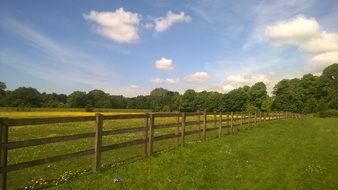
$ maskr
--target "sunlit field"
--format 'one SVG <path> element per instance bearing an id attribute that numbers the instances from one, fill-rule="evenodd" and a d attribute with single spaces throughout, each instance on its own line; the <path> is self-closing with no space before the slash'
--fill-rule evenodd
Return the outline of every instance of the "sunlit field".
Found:
<path id="1" fill-rule="evenodd" d="M 67 181 L 71 178 L 80 174 L 90 172 L 92 160 L 92 156 L 87 156 L 34 167 L 8 173 L 8 185 L 9 189 L 28 188 L 28 189 L 55 185 Z M 94 132 L 94 121 L 86 122 L 65 123 L 10 127 L 9 130 L 9 141 L 17 141 L 31 139 L 62 136 L 90 132 Z M 52 144 L 9 150 L 8 164 L 12 164 L 70 153 L 93 148 L 93 138 L 89 138 L 79 140 L 64 142 L 52 143 Z M 144 144 L 129 147 L 106 152 L 102 153 L 102 164 L 103 168 L 133 159 L 140 159 L 144 157 Z M 54 112 L 36 111 L 26 112 L 6 111 L 0 112 L 0 117 L 19 118 L 53 117 L 72 116 L 91 116 L 96 114 L 92 112 L 66 111 L 52 111 Z M 103 130 L 138 127 L 144 126 L 144 119 L 129 119 L 125 120 L 104 121 L 104 126 Z M 113 144 L 136 139 L 144 138 L 144 132 L 142 132 L 103 137 L 103 145 Z M 154 152 L 171 149 L 177 147 L 177 139 L 170 139 L 154 143 Z M 172 133 L 176 133 L 176 128 L 155 130 L 155 136 Z M 186 136 L 186 143 L 188 144 L 200 141 L 201 134 Z M 156 124 L 177 122 L 177 118 L 158 118 L 154 120 Z M 135 113 L 142 113 L 143 110 L 139 111 L 136 110 L 123 112 L 120 110 L 113 112 L 103 112 L 104 115 Z M 201 126 L 187 126 L 186 131 L 198 129 Z M 211 131 L 207 136 L 212 138 L 217 136 L 217 131 Z M 197 121 L 197 116 L 187 117 L 187 121 Z M 207 126 L 208 128 L 215 127 L 213 123 Z M 209 116 L 208 119 L 213 119 L 213 116 Z"/>
<path id="2" fill-rule="evenodd" d="M 159 190 L 176 189 L 180 190 L 211 189 L 292 189 L 296 190 L 303 189 L 338 189 L 338 140 L 338 119 L 327 119 L 312 118 L 303 120 L 276 121 L 260 124 L 252 130 L 244 130 L 232 135 L 223 136 L 219 139 L 213 139 L 203 143 L 195 144 L 169 152 L 160 154 L 141 160 L 132 162 L 99 172 L 81 176 L 51 189 L 63 190 L 68 189 L 118 189 Z M 120 183 L 114 183 L 114 179 L 120 179 Z"/>

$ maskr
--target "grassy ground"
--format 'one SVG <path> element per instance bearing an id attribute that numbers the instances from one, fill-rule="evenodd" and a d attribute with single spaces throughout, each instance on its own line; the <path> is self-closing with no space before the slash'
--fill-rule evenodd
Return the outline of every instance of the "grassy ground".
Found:
<path id="1" fill-rule="evenodd" d="M 255 129 L 243 130 L 234 135 L 223 136 L 222 138 L 188 146 L 184 148 L 160 154 L 144 159 L 128 163 L 98 172 L 85 174 L 73 179 L 69 182 L 50 188 L 54 189 L 170 189 L 180 189 L 184 190 L 191 189 L 338 189 L 338 119 L 326 119 L 310 118 L 312 119 L 300 120 L 276 121 L 258 125 Z M 121 178 L 119 185 L 114 183 L 114 178 Z"/>
<path id="2" fill-rule="evenodd" d="M 89 155 L 85 157 L 77 158 L 34 167 L 8 173 L 8 187 L 12 189 L 37 188 L 60 183 L 66 181 L 79 174 L 86 173 L 90 170 L 92 159 Z M 41 125 L 9 127 L 9 142 L 31 139 L 61 136 L 75 134 L 90 132 L 94 132 L 94 122 L 77 122 L 73 123 L 61 123 Z M 74 141 L 62 142 L 13 150 L 9 150 L 8 164 L 13 164 L 54 156 L 85 150 L 93 148 L 93 138 L 89 138 Z M 102 166 L 107 167 L 130 158 L 143 158 L 144 152 L 144 145 L 139 145 L 103 153 L 102 158 Z M 20 118 L 35 117 L 75 116 L 94 115 L 93 113 L 74 111 L 56 111 L 51 112 L 34 110 L 34 112 L 0 112 L 0 117 Z M 126 120 L 104 121 L 104 130 L 133 127 L 144 126 L 144 119 L 132 119 Z M 113 144 L 136 139 L 144 138 L 144 132 L 128 134 L 103 137 L 103 145 Z M 164 141 L 156 142 L 154 146 L 155 151 L 165 150 L 176 146 L 176 138 Z M 155 130 L 155 136 L 164 134 L 175 133 L 176 128 Z M 176 118 L 156 118 L 155 124 L 176 122 Z M 187 144 L 199 141 L 199 135 L 187 136 Z M 126 112 L 104 112 L 103 114 L 107 115 L 124 113 Z M 186 131 L 197 129 L 199 126 L 189 126 Z M 187 120 L 197 120 L 196 116 L 192 117 L 188 117 Z M 213 128 L 213 123 L 207 126 Z"/>

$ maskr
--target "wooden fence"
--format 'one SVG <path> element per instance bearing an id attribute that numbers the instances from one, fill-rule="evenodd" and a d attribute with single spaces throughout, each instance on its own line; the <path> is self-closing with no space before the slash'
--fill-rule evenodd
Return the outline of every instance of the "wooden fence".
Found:
<path id="1" fill-rule="evenodd" d="M 301 117 L 301 115 L 292 113 L 282 112 L 257 112 L 253 113 L 247 112 L 214 113 L 199 112 L 195 113 L 153 113 L 137 114 L 105 115 L 98 113 L 94 116 L 68 117 L 40 118 L 28 118 L 20 119 L 0 118 L 0 128 L 1 132 L 0 139 L 0 150 L 1 154 L 0 161 L 1 170 L 0 183 L 0 190 L 7 190 L 7 173 L 35 166 L 78 157 L 93 155 L 92 166 L 92 170 L 97 171 L 101 164 L 101 154 L 103 152 L 130 146 L 144 144 L 144 155 L 148 156 L 152 155 L 153 151 L 154 142 L 173 138 L 177 138 L 177 146 L 185 147 L 185 137 L 194 134 L 200 134 L 202 140 L 206 141 L 206 135 L 208 131 L 218 130 L 218 135 L 220 138 L 226 128 L 228 133 L 233 133 L 239 129 L 238 127 L 250 128 L 258 123 L 266 121 Z M 10 127 L 30 125 L 36 125 L 58 123 L 80 122 L 95 121 L 95 131 L 91 132 L 64 136 L 51 137 L 8 142 L 8 130 Z M 76 140 L 85 138 L 94 138 L 93 148 L 86 150 L 46 158 L 7 165 L 9 150 L 60 142 Z M 139 127 L 126 128 L 110 130 L 103 130 L 103 123 L 107 120 L 127 120 L 129 119 L 144 119 L 144 125 Z M 143 138 L 128 141 L 116 144 L 102 146 L 102 137 L 106 136 L 130 133 L 136 132 L 144 132 Z M 164 129 L 167 128 L 176 128 L 176 132 L 172 134 L 167 134 L 158 136 L 154 136 L 154 130 Z M 164 117 L 172 117 L 177 118 L 177 122 L 161 124 L 155 124 L 155 118 L 162 118 Z M 200 129 L 194 130 L 186 131 L 186 126 L 198 125 Z M 186 116 L 197 116 L 197 121 L 186 121 Z M 207 123 L 213 123 L 213 128 L 207 128 Z"/>

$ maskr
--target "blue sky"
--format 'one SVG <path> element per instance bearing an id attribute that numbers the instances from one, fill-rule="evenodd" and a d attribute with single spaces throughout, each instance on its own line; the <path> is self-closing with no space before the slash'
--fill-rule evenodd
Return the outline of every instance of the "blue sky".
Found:
<path id="1" fill-rule="evenodd" d="M 133 96 L 147 94 L 155 87 L 162 87 L 172 90 L 182 92 L 190 88 L 199 91 L 203 90 L 225 92 L 244 85 L 251 85 L 259 81 L 265 82 L 270 90 L 276 82 L 284 78 L 299 77 L 306 73 L 318 74 L 326 66 L 338 61 L 338 0 L 299 0 L 277 1 L 270 0 L 230 1 L 217 0 L 211 1 L 125 1 L 121 0 L 99 1 L 90 0 L 72 1 L 48 1 L 38 0 L 32 1 L 0 0 L 0 80 L 5 82 L 10 90 L 23 86 L 32 86 L 43 92 L 70 93 L 75 90 L 88 91 L 94 89 L 100 89 L 112 94 L 121 94 L 127 96 Z"/>

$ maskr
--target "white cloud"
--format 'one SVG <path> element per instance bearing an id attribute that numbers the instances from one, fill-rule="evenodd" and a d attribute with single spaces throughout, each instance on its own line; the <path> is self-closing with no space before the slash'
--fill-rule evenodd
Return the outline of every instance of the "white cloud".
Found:
<path id="1" fill-rule="evenodd" d="M 159 78 L 151 79 L 150 82 L 157 84 L 176 84 L 180 82 L 180 80 L 177 76 L 176 78 Z"/>
<path id="2" fill-rule="evenodd" d="M 206 72 L 197 72 L 193 74 L 186 77 L 185 76 L 185 80 L 189 81 L 190 82 L 204 82 L 210 79 L 209 74 Z"/>
<path id="3" fill-rule="evenodd" d="M 338 49 L 338 34 L 334 33 L 331 33 L 323 32 L 319 35 L 315 36 L 307 41 L 303 43 L 299 44 L 299 48 L 302 52 L 311 53 L 315 53 L 313 54 L 326 52 L 333 51 L 337 51 Z"/>
<path id="4" fill-rule="evenodd" d="M 141 87 L 137 85 L 130 85 L 129 87 L 132 89 L 139 89 Z"/>
<path id="5" fill-rule="evenodd" d="M 160 58 L 162 59 L 156 60 L 154 64 L 156 68 L 160 70 L 169 71 L 174 69 L 173 65 L 172 61 L 173 62 L 171 59 L 163 58 L 164 57 Z"/>
<path id="6" fill-rule="evenodd" d="M 222 86 L 222 91 L 220 92 L 228 92 L 234 89 L 235 89 L 235 87 L 231 85 L 227 84 Z"/>
<path id="7" fill-rule="evenodd" d="M 173 24 L 181 22 L 189 22 L 191 21 L 191 17 L 187 15 L 183 12 L 181 12 L 178 14 L 173 13 L 172 11 L 168 11 L 166 17 L 163 17 L 155 18 L 155 30 L 159 32 L 162 32 L 170 28 Z"/>
<path id="8" fill-rule="evenodd" d="M 158 84 L 160 84 L 164 82 L 164 79 L 160 78 L 154 78 L 156 79 L 151 79 L 150 82 Z"/>
<path id="9" fill-rule="evenodd" d="M 305 42 L 318 34 L 320 27 L 316 20 L 313 18 L 308 19 L 303 16 L 298 16 L 290 20 L 277 22 L 276 24 L 269 26 L 267 26 L 265 32 L 265 36 L 269 38 L 273 44 L 278 46 L 281 45 L 288 44 L 292 44 L 297 45 L 297 44 Z"/>
<path id="10" fill-rule="evenodd" d="M 331 51 L 333 52 L 328 52 L 320 54 L 317 55 L 312 58 L 312 61 L 317 64 L 322 64 L 320 65 L 326 66 L 330 65 L 330 64 L 338 62 L 338 51 Z"/>
<path id="11" fill-rule="evenodd" d="M 257 74 L 241 73 L 243 74 L 235 75 L 231 75 L 226 78 L 226 85 L 224 86 L 223 87 L 224 90 L 234 88 L 238 88 L 243 86 L 246 85 L 250 86 L 258 82 L 264 82 L 265 84 L 270 83 L 270 81 L 267 75 L 261 74 Z"/>
<path id="12" fill-rule="evenodd" d="M 174 84 L 179 83 L 180 79 L 178 78 L 168 78 L 166 79 L 167 83 L 172 84 Z"/>
<path id="13" fill-rule="evenodd" d="M 138 28 L 140 20 L 140 16 L 136 13 L 129 12 L 124 10 L 123 8 L 119 8 L 113 12 L 102 12 L 92 11 L 88 14 L 85 14 L 84 17 L 86 20 L 90 20 L 96 23 L 97 25 L 96 31 L 105 37 L 118 42 L 123 43 L 133 43 L 139 41 Z"/>
<path id="14" fill-rule="evenodd" d="M 324 67 L 336 62 L 338 62 L 338 33 L 330 33 L 323 30 L 315 18 L 307 18 L 301 15 L 293 18 L 289 20 L 283 21 L 278 22 L 272 25 L 266 27 L 264 35 L 274 46 L 291 45 L 296 46 L 299 50 L 301 52 L 310 54 L 312 62 L 309 66 L 310 71 L 314 72 L 323 69 Z"/>

